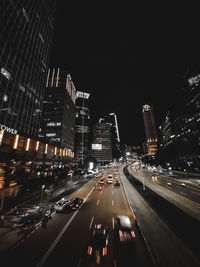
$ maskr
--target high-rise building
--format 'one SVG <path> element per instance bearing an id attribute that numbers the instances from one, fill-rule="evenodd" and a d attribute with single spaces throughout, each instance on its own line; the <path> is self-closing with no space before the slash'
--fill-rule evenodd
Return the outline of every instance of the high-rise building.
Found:
<path id="1" fill-rule="evenodd" d="M 156 155 L 155 154 L 157 150 L 157 140 L 158 142 L 156 126 L 155 121 L 153 109 L 153 107 L 148 105 L 144 105 L 142 110 L 143 114 L 144 123 L 146 136 L 147 141 L 148 153 L 148 154 L 152 155 Z"/>
<path id="2" fill-rule="evenodd" d="M 43 142 L 50 143 L 54 145 L 65 149 L 70 151 L 74 151 L 75 124 L 75 120 L 76 108 L 75 104 L 76 96 L 76 90 L 69 72 L 59 69 L 61 68 L 56 69 L 54 68 L 48 70 L 46 82 L 46 86 L 43 104 L 42 118 L 41 129 L 39 136 Z"/>
<path id="3" fill-rule="evenodd" d="M 90 114 L 88 105 L 90 94 L 85 92 L 77 91 L 76 94 L 76 115 L 75 136 L 75 161 L 78 163 L 84 164 L 86 157 L 87 159 L 88 153 L 90 135 Z"/>
<path id="4" fill-rule="evenodd" d="M 0 124 L 3 125 L 3 129 L 10 129 L 22 135 L 34 138 L 38 136 L 39 127 L 40 127 L 42 105 L 45 86 L 45 73 L 49 63 L 51 46 L 54 30 L 54 23 L 55 5 L 53 0 L 18 1 L 13 0 L 11 1 L 1 1 L 0 6 L 0 95 Z"/>
<path id="5" fill-rule="evenodd" d="M 99 122 L 94 125 L 93 132 L 93 136 L 92 151 L 91 156 L 96 159 L 98 163 L 103 163 L 103 164 L 107 163 L 112 162 L 112 150 L 111 131 L 111 124 L 100 120 Z"/>

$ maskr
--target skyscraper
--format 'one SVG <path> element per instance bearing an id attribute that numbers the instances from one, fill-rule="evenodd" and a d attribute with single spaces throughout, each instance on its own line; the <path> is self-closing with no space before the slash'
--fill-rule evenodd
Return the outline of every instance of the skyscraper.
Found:
<path id="1" fill-rule="evenodd" d="M 55 6 L 53 0 L 18 1 L 15 0 L 11 1 L 1 1 L 0 6 L 0 94 L 0 124 L 15 130 L 22 135 L 32 137 L 37 137 L 40 125 L 42 104 L 45 86 L 45 72 L 49 65 L 50 53 L 54 29 L 54 22 Z"/>
<path id="2" fill-rule="evenodd" d="M 89 122 L 90 120 L 90 115 L 88 105 L 90 94 L 85 92 L 77 91 L 76 94 L 76 116 L 75 137 L 75 159 L 77 163 L 79 163 L 83 164 L 88 155 L 90 128 Z"/>
<path id="3" fill-rule="evenodd" d="M 144 123 L 146 136 L 147 141 L 148 153 L 149 154 L 151 155 L 155 155 L 157 148 L 157 140 L 158 142 L 156 126 L 155 121 L 153 109 L 153 107 L 148 105 L 144 105 L 142 110 L 143 114 Z"/>
<path id="4" fill-rule="evenodd" d="M 54 68 L 48 70 L 46 82 L 46 86 L 43 104 L 42 120 L 41 127 L 41 131 L 39 136 L 42 141 L 53 144 L 54 145 L 66 149 L 70 151 L 74 151 L 75 122 L 75 117 L 76 109 L 75 104 L 76 94 L 76 90 L 69 72 L 59 69 L 61 68 L 56 69 Z"/>
<path id="5" fill-rule="evenodd" d="M 93 132 L 92 154 L 92 157 L 96 159 L 98 163 L 108 163 L 112 161 L 112 151 L 111 132 L 111 124 L 100 120 L 99 122 L 94 125 Z"/>

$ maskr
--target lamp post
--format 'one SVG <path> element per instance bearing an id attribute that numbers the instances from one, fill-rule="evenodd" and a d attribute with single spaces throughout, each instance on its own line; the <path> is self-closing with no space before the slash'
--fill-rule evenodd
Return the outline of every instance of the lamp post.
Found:
<path id="1" fill-rule="evenodd" d="M 141 159 L 147 156 L 149 156 L 149 154 L 144 154 L 146 155 L 143 155 L 139 157 L 140 159 L 140 164 L 142 173 L 143 181 L 143 190 L 145 190 L 145 186 L 144 175 L 142 165 L 142 160 Z"/>
<path id="2" fill-rule="evenodd" d="M 42 205 L 43 197 L 43 193 L 45 186 L 46 185 L 42 185 L 41 197 L 41 201 L 40 201 Z"/>

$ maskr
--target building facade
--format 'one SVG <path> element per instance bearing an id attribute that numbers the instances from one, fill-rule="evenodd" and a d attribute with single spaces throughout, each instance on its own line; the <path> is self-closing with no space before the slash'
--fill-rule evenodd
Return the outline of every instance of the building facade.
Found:
<path id="1" fill-rule="evenodd" d="M 76 115 L 75 136 L 75 151 L 74 149 L 75 156 L 75 160 L 79 165 L 80 163 L 83 165 L 85 161 L 88 156 L 89 143 L 90 139 L 90 114 L 88 104 L 89 106 L 89 100 L 90 94 L 85 92 L 77 91 L 76 94 Z"/>
<path id="2" fill-rule="evenodd" d="M 10 129 L 14 129 L 18 134 L 30 137 L 37 137 L 39 132 L 43 99 L 45 87 L 45 73 L 49 63 L 51 47 L 54 29 L 55 6 L 54 1 L 46 0 L 24 1 L 1 1 L 0 6 L 0 94 L 0 124 Z"/>
<path id="3" fill-rule="evenodd" d="M 39 136 L 42 141 L 49 143 L 67 150 L 68 151 L 74 151 L 75 125 L 75 120 L 76 108 L 75 104 L 76 98 L 76 90 L 71 77 L 69 73 L 59 68 L 57 69 L 53 68 L 48 70 L 47 75 L 45 92 L 44 96 L 42 116 L 41 130 Z"/>
<path id="4" fill-rule="evenodd" d="M 148 105 L 144 105 L 142 110 L 144 123 L 146 136 L 148 150 L 148 154 L 151 155 L 155 155 L 155 154 L 157 150 L 157 140 L 158 142 L 157 131 L 155 121 L 154 113 L 153 111 L 153 107 Z"/>
<path id="5" fill-rule="evenodd" d="M 96 159 L 98 163 L 102 164 L 106 164 L 112 162 L 113 158 L 112 157 L 112 149 L 111 130 L 111 124 L 106 122 L 100 121 L 94 125 L 93 132 L 93 140 L 91 150 L 91 156 Z"/>

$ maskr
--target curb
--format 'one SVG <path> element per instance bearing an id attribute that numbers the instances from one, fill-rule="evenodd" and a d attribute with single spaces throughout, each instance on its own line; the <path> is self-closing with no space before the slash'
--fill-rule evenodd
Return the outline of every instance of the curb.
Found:
<path id="1" fill-rule="evenodd" d="M 137 220 L 134 212 L 130 204 L 126 195 L 123 183 L 121 183 L 122 185 L 123 191 L 127 202 L 130 209 L 133 214 L 136 224 L 136 225 L 140 231 L 143 238 L 148 251 L 152 259 L 154 266 L 158 266 L 151 250 L 149 245 L 148 244 L 147 240 L 138 221 Z M 126 177 L 125 173 L 124 176 Z M 123 173 L 123 168 L 122 171 Z"/>

